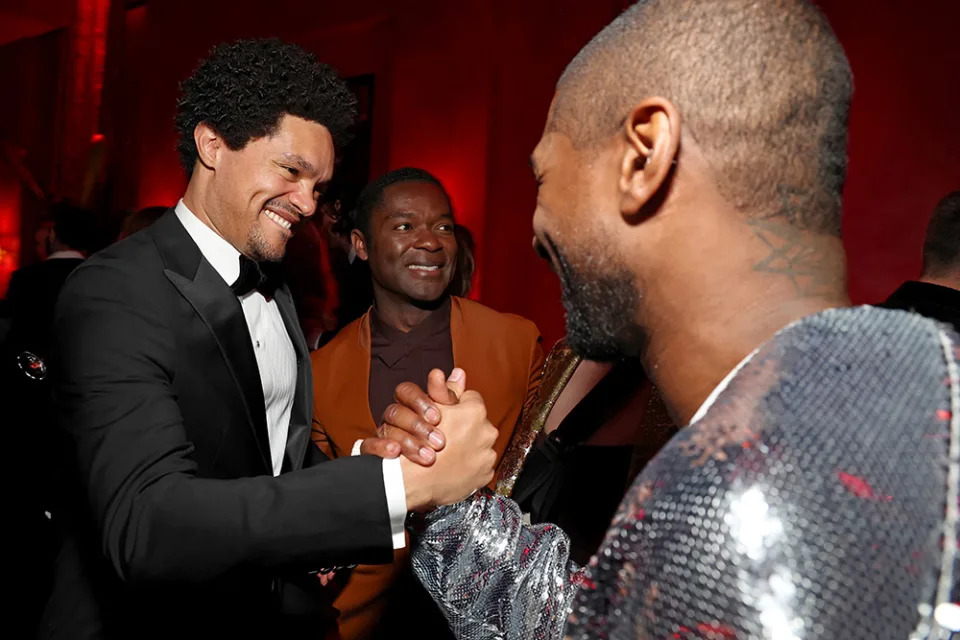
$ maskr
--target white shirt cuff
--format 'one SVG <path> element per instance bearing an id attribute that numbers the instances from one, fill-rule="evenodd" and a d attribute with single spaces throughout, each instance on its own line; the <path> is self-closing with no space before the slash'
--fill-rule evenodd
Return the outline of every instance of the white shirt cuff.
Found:
<path id="1" fill-rule="evenodd" d="M 407 516 L 405 487 L 399 458 L 383 459 L 383 478 L 390 522 L 393 549 L 403 549 L 406 545 L 406 541 L 404 525 Z"/>
<path id="2" fill-rule="evenodd" d="M 404 526 L 407 514 L 405 488 L 399 458 L 383 459 L 382 464 L 383 480 L 389 515 L 393 549 L 403 549 L 406 545 L 405 531 Z M 354 444 L 351 451 L 351 456 L 360 455 L 360 449 L 362 441 L 358 439 Z"/>

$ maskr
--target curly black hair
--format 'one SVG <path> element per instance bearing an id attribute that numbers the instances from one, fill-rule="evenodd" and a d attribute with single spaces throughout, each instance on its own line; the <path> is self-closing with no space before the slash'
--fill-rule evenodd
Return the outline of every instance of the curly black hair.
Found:
<path id="1" fill-rule="evenodd" d="M 229 149 L 240 150 L 251 140 L 273 134 L 284 115 L 292 115 L 321 124 L 329 130 L 336 150 L 340 150 L 349 140 L 349 131 L 356 117 L 356 99 L 332 67 L 319 62 L 313 54 L 298 46 L 275 39 L 246 39 L 216 46 L 181 85 L 175 121 L 179 136 L 178 149 L 182 163 L 188 174 L 192 172 L 198 157 L 194 136 L 195 126 L 204 121 L 222 135 Z"/>

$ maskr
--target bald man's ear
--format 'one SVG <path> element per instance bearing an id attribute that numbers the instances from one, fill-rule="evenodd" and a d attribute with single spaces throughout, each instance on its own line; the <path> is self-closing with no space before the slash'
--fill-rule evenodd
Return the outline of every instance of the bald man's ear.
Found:
<path id="1" fill-rule="evenodd" d="M 635 215 L 664 187 L 670 174 L 679 149 L 681 126 L 680 113 L 670 101 L 659 97 L 644 100 L 632 109 L 624 125 L 624 135 L 627 143 L 625 152 L 621 161 L 620 174 L 621 210 L 625 215 Z"/>
<path id="2" fill-rule="evenodd" d="M 369 259 L 367 244 L 363 234 L 357 229 L 353 229 L 351 232 L 351 242 L 356 253 L 359 258 L 365 261 Z"/>
<path id="3" fill-rule="evenodd" d="M 198 159 L 201 164 L 209 169 L 216 169 L 223 151 L 226 146 L 220 134 L 205 122 L 198 123 L 194 130 L 194 137 L 195 143 L 198 153 Z"/>

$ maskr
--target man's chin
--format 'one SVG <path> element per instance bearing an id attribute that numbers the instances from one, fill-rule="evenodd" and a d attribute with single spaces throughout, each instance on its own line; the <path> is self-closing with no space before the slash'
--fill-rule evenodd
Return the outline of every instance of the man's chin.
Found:
<path id="1" fill-rule="evenodd" d="M 582 313 L 568 307 L 566 317 L 566 338 L 568 345 L 574 353 L 585 359 L 598 362 L 612 362 L 628 357 L 636 357 L 641 355 L 646 345 L 646 337 L 644 332 L 639 326 L 627 322 L 627 318 L 617 318 L 615 311 L 611 309 L 609 315 L 598 315 L 594 313 Z"/>
<path id="2" fill-rule="evenodd" d="M 262 262 L 277 263 L 281 262 L 285 255 L 285 252 L 270 252 L 266 253 L 258 253 L 254 256 L 254 260 L 258 262 Z"/>
<path id="3" fill-rule="evenodd" d="M 256 243 L 251 249 L 252 257 L 259 262 L 280 262 L 284 257 L 286 252 L 287 244 L 284 240 L 284 242 L 272 242 L 268 244 L 260 243 Z"/>
<path id="4" fill-rule="evenodd" d="M 418 292 L 411 295 L 408 294 L 408 299 L 413 306 L 424 309 L 434 309 L 442 305 L 448 297 L 445 290 L 439 293 L 433 292 L 426 293 L 422 292 Z"/>

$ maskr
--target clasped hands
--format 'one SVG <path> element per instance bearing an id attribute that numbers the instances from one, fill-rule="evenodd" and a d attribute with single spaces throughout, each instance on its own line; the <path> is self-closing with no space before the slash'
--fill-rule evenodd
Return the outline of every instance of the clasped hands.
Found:
<path id="1" fill-rule="evenodd" d="M 493 477 L 496 457 L 493 447 L 499 431 L 488 420 L 483 400 L 478 392 L 466 389 L 466 373 L 461 369 L 454 369 L 448 378 L 437 368 L 429 374 L 426 392 L 414 383 L 406 382 L 396 388 L 393 402 L 384 412 L 377 436 L 364 439 L 359 452 L 386 458 L 401 456 L 400 463 L 404 481 L 408 511 L 423 511 L 438 506 L 459 502 L 490 482 Z"/>

